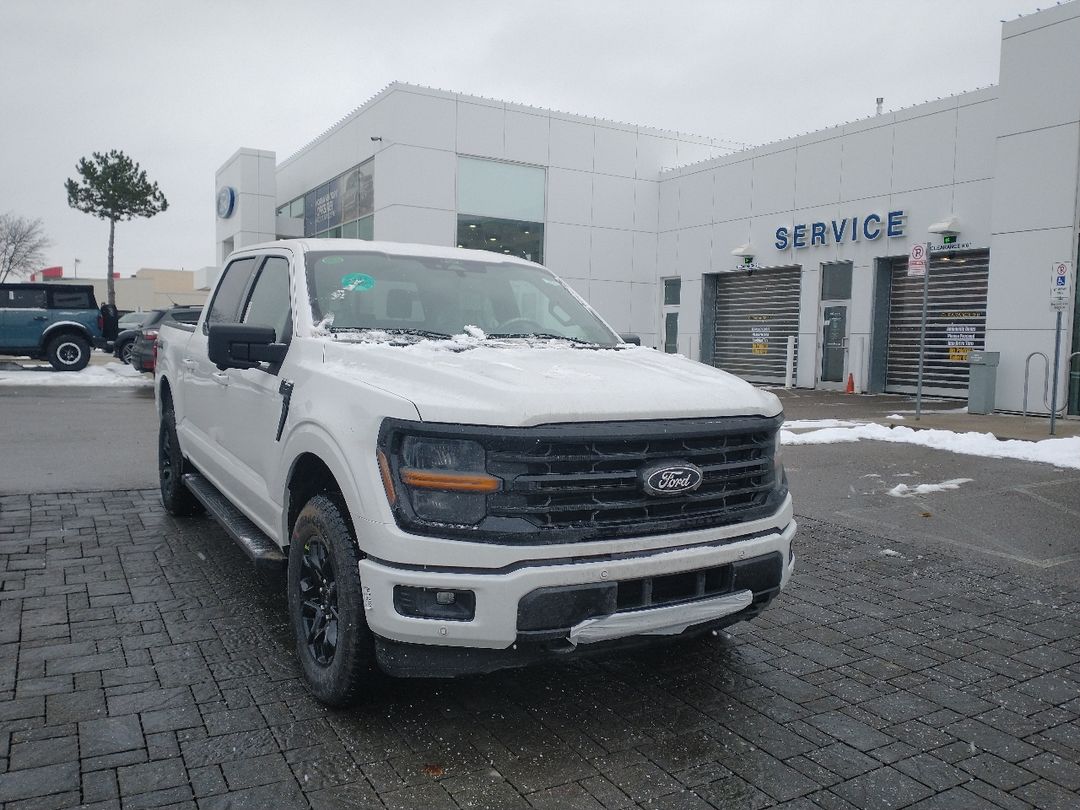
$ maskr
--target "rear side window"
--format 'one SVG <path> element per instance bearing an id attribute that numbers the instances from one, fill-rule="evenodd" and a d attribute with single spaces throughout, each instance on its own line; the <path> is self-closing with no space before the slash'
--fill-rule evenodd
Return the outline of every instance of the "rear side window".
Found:
<path id="1" fill-rule="evenodd" d="M 235 260 L 225 267 L 207 316 L 206 326 L 218 323 L 239 323 L 239 310 L 256 263 L 256 257 Z"/>
<path id="2" fill-rule="evenodd" d="M 175 311 L 172 314 L 172 319 L 180 323 L 189 324 L 197 324 L 201 311 L 202 310 L 194 309 L 184 309 Z"/>
<path id="3" fill-rule="evenodd" d="M 51 291 L 51 307 L 57 309 L 96 309 L 96 306 L 88 290 L 68 290 L 56 289 Z"/>
<path id="4" fill-rule="evenodd" d="M 289 283 L 289 261 L 282 257 L 269 257 L 263 265 L 256 279 L 242 319 L 243 324 L 273 327 L 277 342 L 287 342 L 291 319 L 291 303 Z"/>
<path id="5" fill-rule="evenodd" d="M 46 308 L 46 290 L 7 288 L 0 293 L 0 305 L 6 308 Z"/>

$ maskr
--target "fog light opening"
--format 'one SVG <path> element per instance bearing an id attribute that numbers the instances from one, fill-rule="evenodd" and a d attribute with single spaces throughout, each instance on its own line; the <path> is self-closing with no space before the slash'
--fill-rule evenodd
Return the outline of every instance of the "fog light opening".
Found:
<path id="1" fill-rule="evenodd" d="M 394 606 L 397 613 L 405 617 L 449 621 L 472 621 L 475 616 L 475 595 L 474 591 L 440 588 L 425 588 L 401 585 L 394 587 Z"/>

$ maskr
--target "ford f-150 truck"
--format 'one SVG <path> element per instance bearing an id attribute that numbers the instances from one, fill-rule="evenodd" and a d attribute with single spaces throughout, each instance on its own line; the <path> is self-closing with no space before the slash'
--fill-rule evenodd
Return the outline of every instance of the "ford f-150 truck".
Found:
<path id="1" fill-rule="evenodd" d="M 302 668 L 314 696 L 331 705 L 358 701 L 376 668 L 395 676 L 452 676 L 526 664 L 540 659 L 701 634 L 756 615 L 783 589 L 793 571 L 795 522 L 779 452 L 780 404 L 776 397 L 712 367 L 628 343 L 562 281 L 541 265 L 494 253 L 378 242 L 302 239 L 263 244 L 232 253 L 197 324 L 169 324 L 158 336 L 159 475 L 162 504 L 175 516 L 207 509 L 259 565 L 285 566 L 290 619 Z"/>

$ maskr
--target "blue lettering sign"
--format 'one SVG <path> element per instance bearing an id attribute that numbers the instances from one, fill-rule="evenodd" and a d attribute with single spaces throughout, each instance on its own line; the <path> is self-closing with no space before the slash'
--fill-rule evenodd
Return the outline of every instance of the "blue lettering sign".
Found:
<path id="1" fill-rule="evenodd" d="M 799 224 L 794 227 L 793 232 L 793 246 L 797 249 L 804 248 L 806 245 L 805 241 L 806 229 L 806 224 Z"/>
<path id="2" fill-rule="evenodd" d="M 880 237 L 881 231 L 880 227 L 881 219 L 880 215 L 876 214 L 870 214 L 865 219 L 863 225 L 863 235 L 869 240 L 874 240 Z M 871 232 L 870 225 L 872 221 L 876 224 L 875 229 Z"/>
<path id="3" fill-rule="evenodd" d="M 891 238 L 902 237 L 904 233 L 904 210 L 896 210 L 894 211 L 889 211 L 887 217 L 887 236 Z"/>
<path id="4" fill-rule="evenodd" d="M 791 227 L 781 226 L 776 229 L 774 244 L 777 250 L 785 250 L 791 247 L 800 249 L 808 246 L 807 238 L 809 230 L 809 246 L 828 245 L 830 233 L 834 244 L 841 244 L 846 241 L 857 242 L 861 239 L 872 241 L 880 238 L 884 232 L 888 238 L 904 237 L 906 212 L 902 209 L 888 211 L 884 218 L 882 214 L 872 213 L 863 217 L 855 216 L 832 220 L 828 222 L 819 221 L 806 224 L 797 224 Z"/>

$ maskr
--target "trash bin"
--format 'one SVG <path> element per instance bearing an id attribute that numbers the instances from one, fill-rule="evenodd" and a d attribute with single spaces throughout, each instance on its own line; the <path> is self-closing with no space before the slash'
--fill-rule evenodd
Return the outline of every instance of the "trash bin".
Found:
<path id="1" fill-rule="evenodd" d="M 996 376 L 1000 352 L 971 351 L 969 355 L 969 383 L 968 412 L 972 414 L 988 414 L 994 412 L 995 400 Z"/>

